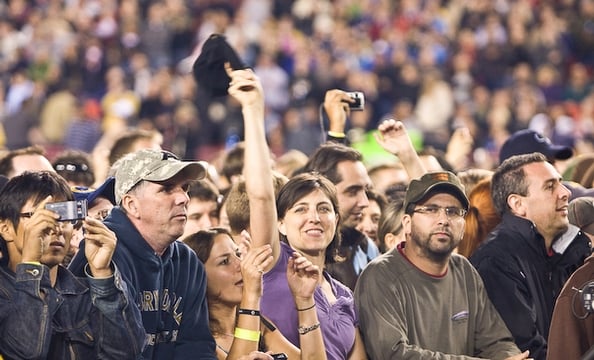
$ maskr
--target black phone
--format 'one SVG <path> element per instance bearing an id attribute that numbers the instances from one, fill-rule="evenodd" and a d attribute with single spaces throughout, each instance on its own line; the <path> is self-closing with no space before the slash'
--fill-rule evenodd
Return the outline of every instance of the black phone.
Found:
<path id="1" fill-rule="evenodd" d="M 271 354 L 272 358 L 276 360 L 287 360 L 288 358 L 286 354 L 284 353 L 279 353 L 275 354 Z"/>

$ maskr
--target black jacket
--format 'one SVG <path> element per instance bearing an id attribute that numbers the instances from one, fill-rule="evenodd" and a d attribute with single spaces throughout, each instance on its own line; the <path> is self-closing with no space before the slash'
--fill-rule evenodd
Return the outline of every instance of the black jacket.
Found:
<path id="1" fill-rule="evenodd" d="M 341 230 L 341 240 L 338 252 L 339 256 L 344 260 L 334 263 L 326 264 L 326 269 L 331 275 L 335 279 L 341 282 L 352 290 L 354 290 L 359 275 L 362 270 L 363 269 L 355 270 L 354 259 L 359 249 L 365 253 L 367 258 L 367 263 L 376 257 L 368 255 L 374 251 L 379 253 L 380 250 L 368 251 L 370 246 L 375 246 L 369 238 L 363 233 L 354 228 L 342 227 Z"/>
<path id="2" fill-rule="evenodd" d="M 583 264 L 584 259 L 591 253 L 589 238 L 580 231 L 562 254 L 555 253 L 549 254 L 545 246 L 544 239 L 537 231 L 535 226 L 531 221 L 509 214 L 504 214 L 502 221 L 488 237 L 486 242 L 471 256 L 470 261 L 476 267 L 482 278 L 489 296 L 513 335 L 516 343 L 522 351 L 530 350 L 530 357 L 539 360 L 546 359 L 546 342 L 555 301 L 564 283 L 574 270 Z"/>

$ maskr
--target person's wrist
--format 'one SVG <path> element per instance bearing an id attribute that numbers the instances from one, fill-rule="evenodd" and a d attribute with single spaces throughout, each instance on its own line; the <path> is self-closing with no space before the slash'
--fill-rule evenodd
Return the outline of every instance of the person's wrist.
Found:
<path id="1" fill-rule="evenodd" d="M 329 136 L 336 138 L 342 138 L 346 137 L 346 134 L 344 132 L 340 131 L 335 131 L 329 130 L 328 133 Z"/>
<path id="2" fill-rule="evenodd" d="M 263 113 L 265 108 L 264 104 L 258 103 L 251 103 L 253 104 L 249 104 L 242 107 L 242 111 L 244 114 L 249 113 Z"/>
<path id="3" fill-rule="evenodd" d="M 22 264 L 35 265 L 39 266 L 42 264 L 38 261 L 23 261 L 21 262 Z"/>
<path id="4" fill-rule="evenodd" d="M 253 308 L 255 306 L 259 306 L 261 297 L 261 293 L 245 292 L 242 295 L 242 300 L 240 306 L 249 308 Z"/>
<path id="5" fill-rule="evenodd" d="M 21 258 L 21 262 L 24 263 L 36 263 L 40 262 L 40 257 L 28 255 L 24 255 L 23 253 L 23 255 Z"/>
<path id="6" fill-rule="evenodd" d="M 296 295 L 294 296 L 295 304 L 299 307 L 301 307 L 308 306 L 315 302 L 313 296 L 300 296 Z"/>
<path id="7" fill-rule="evenodd" d="M 314 296 L 305 298 L 301 297 L 295 297 L 295 303 L 297 311 L 303 311 L 311 309 L 315 307 L 315 301 L 313 297 Z"/>
<path id="8" fill-rule="evenodd" d="M 103 278 L 108 278 L 112 276 L 114 272 L 111 266 L 109 266 L 106 268 L 96 268 L 92 265 L 89 262 L 89 269 L 90 273 L 88 275 L 92 276 L 91 277 L 100 279 Z"/>
<path id="9" fill-rule="evenodd" d="M 407 149 L 402 149 L 396 153 L 393 153 L 393 155 L 398 157 L 399 158 L 404 162 L 414 157 L 416 153 L 416 150 L 413 148 L 405 148 Z"/>

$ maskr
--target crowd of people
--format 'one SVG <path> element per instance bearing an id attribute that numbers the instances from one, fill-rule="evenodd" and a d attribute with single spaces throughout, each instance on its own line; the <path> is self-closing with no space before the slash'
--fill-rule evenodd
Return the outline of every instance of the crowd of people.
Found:
<path id="1" fill-rule="evenodd" d="M 573 169 L 577 160 L 571 147 L 555 144 L 534 130 L 520 130 L 507 139 L 500 152 L 501 162 L 492 172 L 479 168 L 456 172 L 446 161 L 459 155 L 418 153 L 404 123 L 390 118 L 379 124 L 375 140 L 399 165 L 381 169 L 399 173 L 382 175 L 384 188 L 376 188 L 360 152 L 348 145 L 345 130 L 353 97 L 341 89 L 329 89 L 322 104 L 330 123 L 327 141 L 285 175 L 278 172 L 266 138 L 264 92 L 259 77 L 250 69 L 232 70 L 228 64 L 224 67 L 230 79 L 228 94 L 240 104 L 245 140 L 226 153 L 227 177 L 206 161 L 180 160 L 177 155 L 161 148 L 155 133 L 133 130 L 108 154 L 113 164 L 102 173 L 87 153 L 67 150 L 51 163 L 39 146 L 9 151 L 0 161 L 4 186 L 0 192 L 0 239 L 2 294 L 0 298 L 0 355 L 7 358 L 78 358 L 107 356 L 160 359 L 181 358 L 268 360 L 284 356 L 290 359 L 375 359 L 455 356 L 491 359 L 551 359 L 568 352 L 585 355 L 593 345 L 589 328 L 594 280 L 590 279 L 592 187 L 563 179 L 560 168 Z M 41 307 L 34 320 L 44 328 L 18 326 L 34 306 Z M 76 204 L 72 215 L 51 204 Z M 576 334 L 575 342 L 563 341 L 565 330 Z M 494 209 L 497 216 L 487 222 L 481 218 Z M 469 147 L 448 146 L 454 154 Z"/>
<path id="2" fill-rule="evenodd" d="M 512 132 L 530 126 L 555 142 L 577 147 L 580 152 L 589 151 L 593 132 L 592 117 L 591 75 L 594 59 L 589 51 L 594 41 L 589 25 L 594 17 L 594 4 L 589 0 L 573 0 L 558 2 L 534 2 L 526 0 L 476 1 L 365 0 L 321 1 L 252 0 L 70 1 L 34 1 L 16 0 L 0 4 L 0 110 L 3 128 L 2 144 L 9 150 L 42 143 L 52 155 L 65 147 L 103 154 L 125 127 L 155 129 L 162 134 L 164 147 L 186 158 L 197 158 L 210 161 L 224 148 L 242 139 L 242 122 L 238 105 L 226 97 L 211 97 L 192 77 L 192 66 L 211 33 L 224 34 L 246 65 L 258 72 L 266 93 L 266 132 L 273 152 L 279 156 L 294 148 L 310 156 L 326 131 L 318 119 L 319 101 L 330 88 L 364 92 L 366 109 L 349 117 L 349 138 L 355 143 L 366 142 L 365 132 L 373 130 L 387 117 L 404 121 L 414 139 L 417 150 L 429 146 L 444 151 L 448 140 L 460 126 L 468 129 L 474 141 L 470 164 L 489 169 L 496 165 L 499 147 Z"/>
<path id="3" fill-rule="evenodd" d="M 276 0 L 36 1 L 15 0 L 0 5 L 0 109 L 3 149 L 0 166 L 0 358 L 237 359 L 241 360 L 442 358 L 527 359 L 594 358 L 592 252 L 594 201 L 594 137 L 593 36 L 594 0 L 553 2 L 503 1 Z M 224 59 L 216 59 L 217 69 L 205 77 L 202 60 L 212 39 L 225 46 Z M 363 109 L 352 109 L 354 90 L 364 94 Z"/>

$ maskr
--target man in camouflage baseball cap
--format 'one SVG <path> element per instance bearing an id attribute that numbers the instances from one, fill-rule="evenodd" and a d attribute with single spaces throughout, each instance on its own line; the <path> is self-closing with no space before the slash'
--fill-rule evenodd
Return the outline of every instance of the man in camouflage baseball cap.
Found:
<path id="1" fill-rule="evenodd" d="M 210 332 L 206 301 L 206 276 L 204 267 L 190 248 L 178 240 L 184 232 L 188 215 L 187 208 L 189 200 L 187 192 L 190 182 L 205 176 L 205 167 L 201 162 L 181 161 L 172 153 L 160 150 L 144 149 L 124 156 L 114 164 L 116 206 L 104 220 L 105 225 L 117 236 L 117 245 L 113 257 L 113 262 L 129 285 L 130 297 L 140 307 L 143 325 L 147 335 L 147 344 L 141 358 L 155 359 L 190 358 L 200 353 L 202 359 L 215 359 L 215 341 Z M 77 275 L 84 274 L 86 260 L 79 255 L 84 253 L 86 239 L 81 243 L 80 250 L 70 263 L 69 268 Z"/>
<path id="2" fill-rule="evenodd" d="M 195 180 L 204 178 L 206 172 L 205 165 L 201 162 L 180 161 L 176 155 L 167 151 L 150 149 L 144 149 L 128 155 L 118 161 L 114 164 L 115 172 L 115 195 L 117 204 L 121 204 L 122 196 L 143 180 L 155 182 L 160 182 L 169 180 L 183 171 L 186 179 Z"/>

